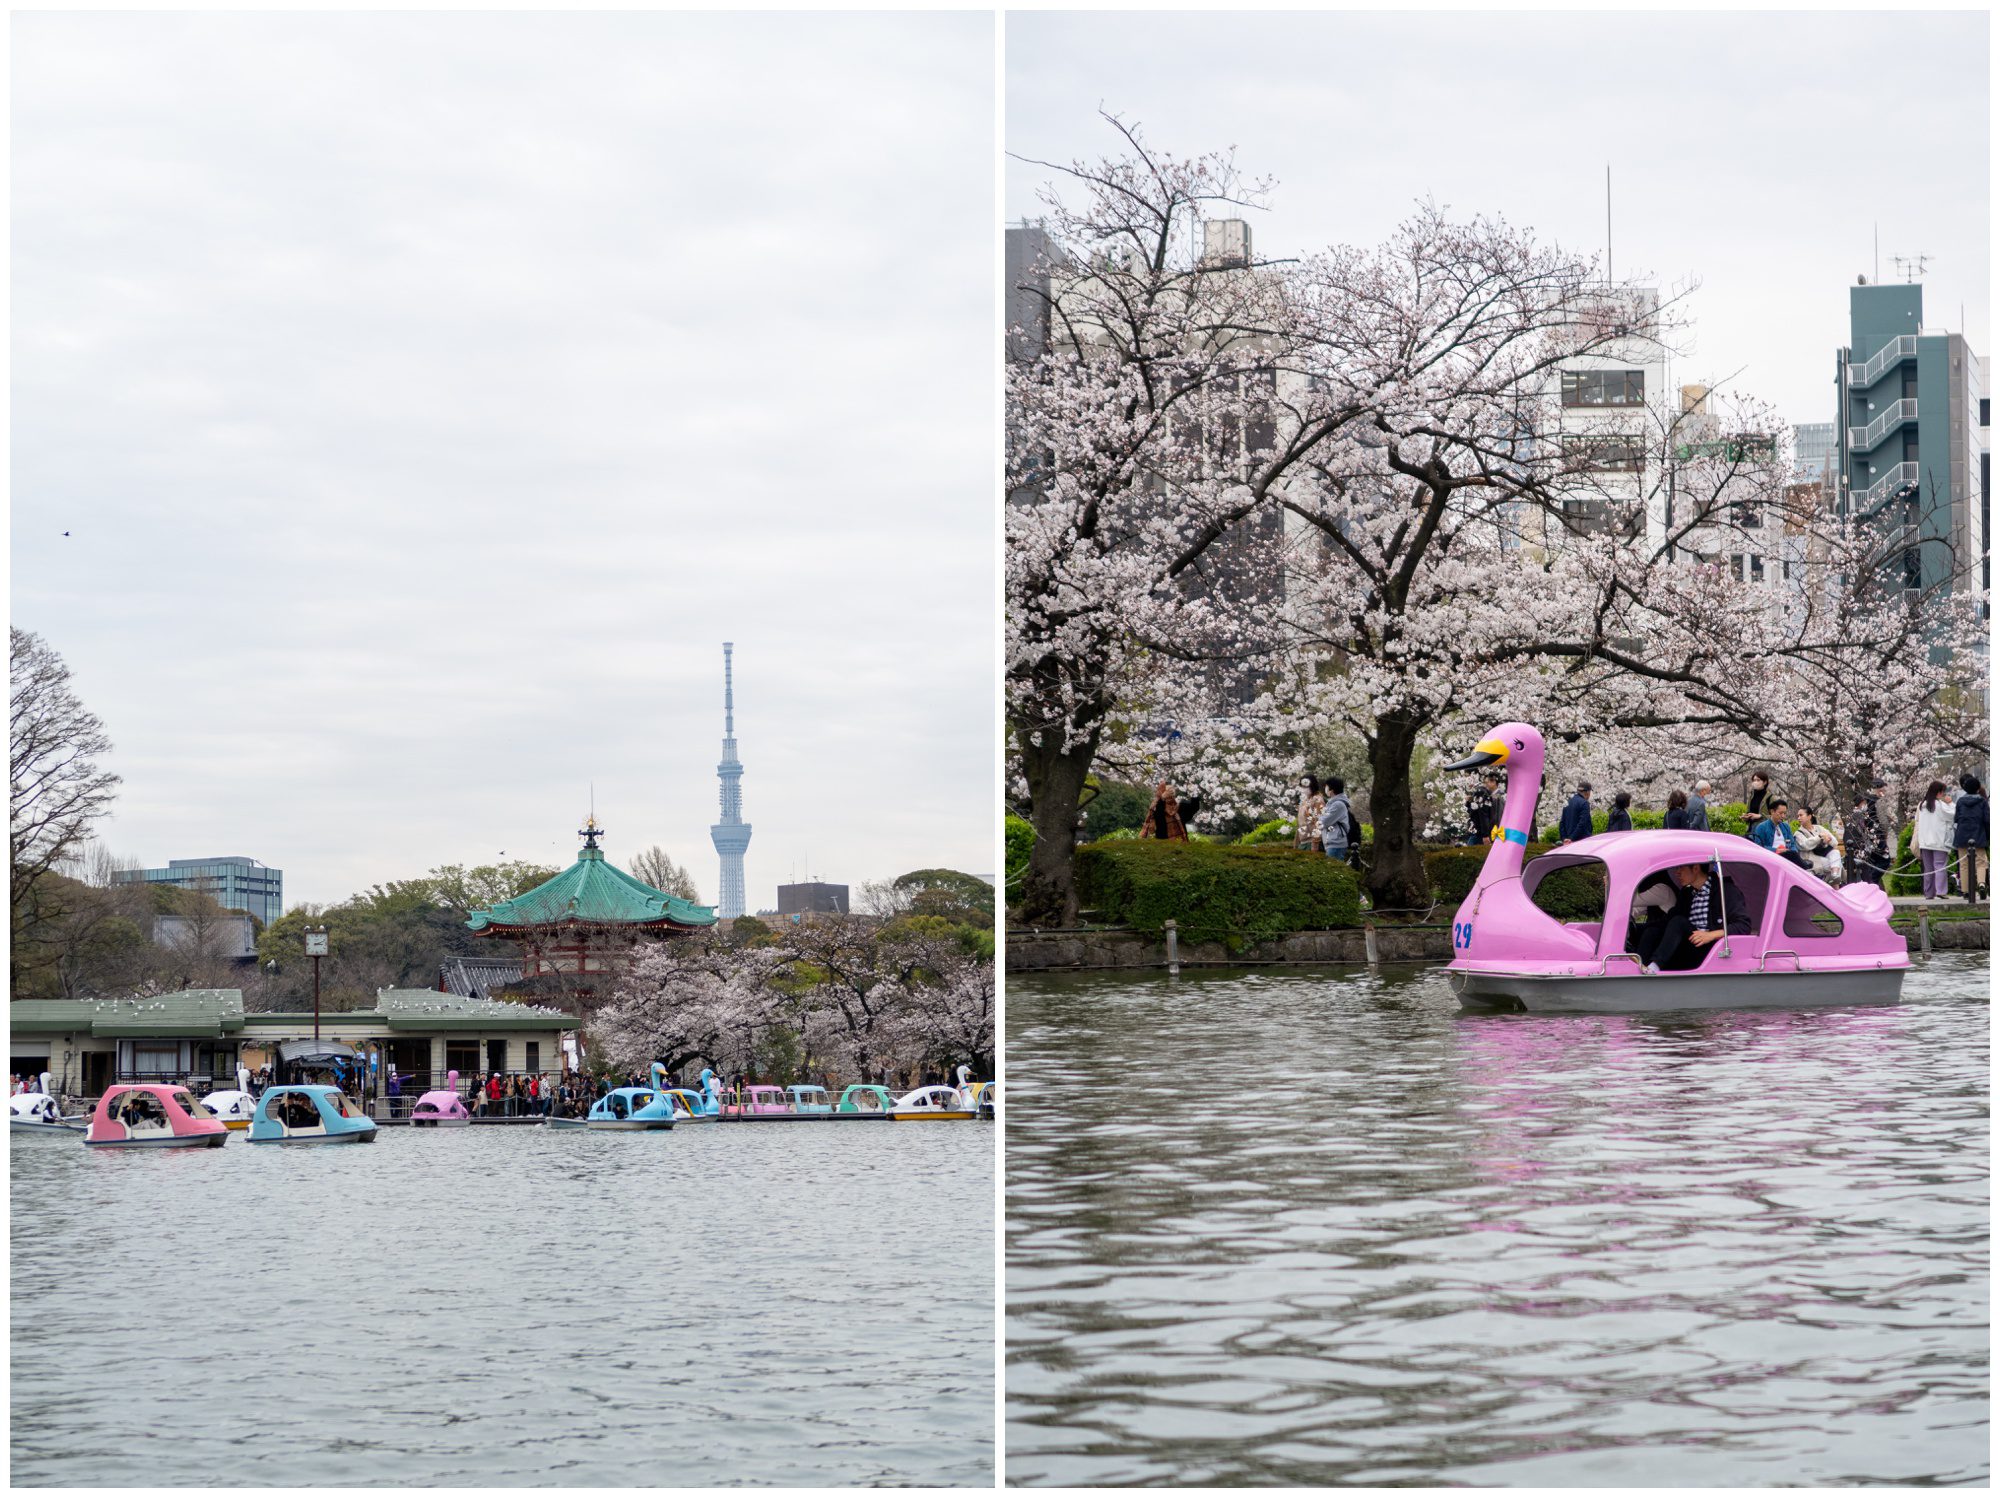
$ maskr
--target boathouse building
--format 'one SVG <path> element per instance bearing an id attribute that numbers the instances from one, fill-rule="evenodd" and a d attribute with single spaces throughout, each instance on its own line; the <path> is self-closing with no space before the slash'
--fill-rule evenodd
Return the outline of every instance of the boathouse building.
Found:
<path id="1" fill-rule="evenodd" d="M 183 1081 L 199 1092 L 236 1085 L 238 1065 L 283 1078 L 294 1072 L 336 1074 L 360 1096 L 385 1093 L 391 1066 L 405 1098 L 444 1084 L 449 1071 L 458 1071 L 463 1086 L 488 1073 L 559 1072 L 563 1066 L 563 1037 L 579 1025 L 576 1017 L 545 1007 L 418 989 L 378 990 L 374 1009 L 321 1014 L 316 1041 L 311 1013 L 245 1013 L 240 989 L 190 990 L 137 999 L 25 1000 L 9 1004 L 11 1072 L 50 1072 L 53 1089 L 72 1098 L 95 1097 L 115 1082 Z"/>

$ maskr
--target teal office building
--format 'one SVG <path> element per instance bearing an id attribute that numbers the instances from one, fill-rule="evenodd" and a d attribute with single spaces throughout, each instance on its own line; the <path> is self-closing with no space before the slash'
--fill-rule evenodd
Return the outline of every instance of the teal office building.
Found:
<path id="1" fill-rule="evenodd" d="M 283 914 L 282 871 L 241 855 L 198 859 L 170 860 L 165 868 L 128 870 L 113 874 L 114 883 L 166 884 L 210 894 L 225 908 L 249 913 L 266 926 Z"/>
<path id="2" fill-rule="evenodd" d="M 1973 353 L 1961 334 L 1925 328 L 1921 284 L 1859 285 L 1850 288 L 1850 344 L 1838 354 L 1840 497 L 1843 513 L 1900 536 L 1902 585 L 1907 589 L 1955 591 L 1970 586 L 1984 591 L 1990 583 L 1990 410 L 1984 361 Z"/>

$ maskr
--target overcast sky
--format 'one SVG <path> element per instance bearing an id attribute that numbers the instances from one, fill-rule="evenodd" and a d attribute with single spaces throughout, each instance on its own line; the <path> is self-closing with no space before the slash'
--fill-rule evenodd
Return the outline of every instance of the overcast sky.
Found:
<path id="1" fill-rule="evenodd" d="M 13 623 L 47 636 L 113 739 L 122 788 L 106 842 L 136 861 L 243 853 L 284 869 L 286 903 L 335 901 L 374 882 L 507 855 L 567 865 L 592 793 L 614 862 L 658 841 L 715 897 L 723 640 L 734 640 L 752 910 L 794 875 L 857 883 L 931 865 L 994 873 L 993 23 L 989 15 L 16 15 L 13 19 Z"/>
<path id="2" fill-rule="evenodd" d="M 1095 116 L 1099 106 L 1142 124 L 1152 144 L 1184 156 L 1234 146 L 1246 172 L 1279 178 L 1270 212 L 1252 215 L 1256 252 L 1278 258 L 1337 243 L 1376 244 L 1426 195 L 1465 215 L 1487 211 L 1587 256 L 1605 248 L 1605 165 L 1612 166 L 1613 269 L 1621 280 L 1647 271 L 1663 289 L 1694 278 L 1692 350 L 1671 369 L 1673 383 L 1717 382 L 1773 402 L 1794 423 L 1834 420 L 1833 351 L 1847 341 L 1847 288 L 1873 269 L 1872 227 L 1879 219 L 1882 280 L 1900 280 L 1890 256 L 1926 252 L 1924 319 L 1934 328 L 1962 328 L 1978 353 L 1988 353 L 1988 23 L 1985 14 L 1628 14 L 1578 11 L 1512 14 L 1013 14 L 1007 28 L 1007 150 L 1054 161 L 1110 154 L 1119 142 Z M 1005 192 L 1009 221 L 1037 214 L 1034 190 L 1049 172 L 1010 161 Z"/>

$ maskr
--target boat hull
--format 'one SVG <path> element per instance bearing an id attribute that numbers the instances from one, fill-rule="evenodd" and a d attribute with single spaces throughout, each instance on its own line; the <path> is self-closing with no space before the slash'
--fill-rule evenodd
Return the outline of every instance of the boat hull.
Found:
<path id="1" fill-rule="evenodd" d="M 944 1109 L 926 1109 L 922 1110 L 893 1111 L 885 1116 L 900 1122 L 935 1121 L 973 1121 L 978 1116 L 970 1110 Z"/>
<path id="2" fill-rule="evenodd" d="M 470 1119 L 459 1117 L 412 1117 L 411 1122 L 412 1127 L 425 1128 L 452 1128 L 469 1126 Z"/>
<path id="3" fill-rule="evenodd" d="M 110 1140 L 85 1139 L 86 1144 L 95 1148 L 120 1149 L 150 1149 L 222 1147 L 230 1136 L 225 1131 L 195 1135 L 169 1135 L 153 1138 Z"/>
<path id="4" fill-rule="evenodd" d="M 598 1131 L 669 1131 L 673 1126 L 672 1121 L 663 1119 L 653 1120 L 626 1120 L 591 1120 L 586 1122 L 585 1127 Z"/>
<path id="5" fill-rule="evenodd" d="M 1463 1008 L 1471 1010 L 1516 1010 L 1534 1013 L 1614 1013 L 1887 1005 L 1899 1002 L 1906 967 L 1874 969 L 1742 974 L 1678 973 L 1551 977 L 1451 969 L 1447 974 Z"/>
<path id="6" fill-rule="evenodd" d="M 83 1133 L 87 1127 L 87 1123 L 51 1123 L 15 1118 L 10 1120 L 10 1133 L 33 1133 L 75 1135 Z"/>
<path id="7" fill-rule="evenodd" d="M 289 1134 L 278 1136 L 257 1137 L 254 1133 L 248 1142 L 258 1144 L 272 1144 L 296 1146 L 371 1143 L 376 1139 L 377 1130 L 370 1129 L 321 1134 Z"/>

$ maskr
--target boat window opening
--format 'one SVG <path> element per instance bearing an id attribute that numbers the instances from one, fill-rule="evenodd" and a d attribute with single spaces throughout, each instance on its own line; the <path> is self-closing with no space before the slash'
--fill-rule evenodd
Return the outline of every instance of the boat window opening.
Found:
<path id="1" fill-rule="evenodd" d="M 1788 895 L 1782 929 L 1785 936 L 1796 938 L 1826 938 L 1839 936 L 1844 928 L 1840 918 L 1802 886 L 1793 886 Z"/>
<path id="2" fill-rule="evenodd" d="M 1607 869 L 1602 861 L 1592 857 L 1570 858 L 1559 854 L 1533 859 L 1523 872 L 1523 887 L 1534 905 L 1552 918 L 1567 925 L 1588 925 L 1604 921 L 1607 893 Z"/>
<path id="3" fill-rule="evenodd" d="M 197 1119 L 209 1119 L 215 1117 L 214 1113 L 203 1103 L 184 1090 L 172 1093 L 172 1101 L 191 1117 Z"/>
<path id="4" fill-rule="evenodd" d="M 327 1100 L 337 1115 L 344 1118 L 355 1116 L 344 1094 L 334 1093 L 329 1096 Z"/>
<path id="5" fill-rule="evenodd" d="M 129 1128 L 159 1128 L 168 1125 L 165 1113 L 158 1099 L 150 1093 L 135 1092 L 126 1095 L 117 1106 L 117 1119 Z"/>

